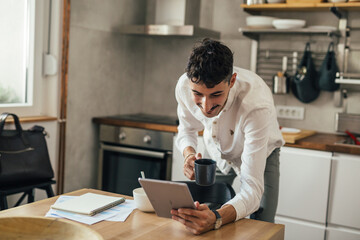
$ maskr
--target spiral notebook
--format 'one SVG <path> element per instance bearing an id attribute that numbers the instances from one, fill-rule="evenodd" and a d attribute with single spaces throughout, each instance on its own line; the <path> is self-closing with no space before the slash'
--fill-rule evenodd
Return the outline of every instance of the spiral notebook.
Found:
<path id="1" fill-rule="evenodd" d="M 124 202 L 126 198 L 120 197 L 115 197 L 98 194 L 90 193 L 86 193 L 76 198 L 63 202 L 52 205 L 51 208 L 53 209 L 70 212 L 93 216 L 94 215 L 115 206 Z"/>

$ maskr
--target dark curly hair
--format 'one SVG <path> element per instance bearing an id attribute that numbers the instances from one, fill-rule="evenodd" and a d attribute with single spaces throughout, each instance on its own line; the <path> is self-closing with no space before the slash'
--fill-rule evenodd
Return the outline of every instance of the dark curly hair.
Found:
<path id="1" fill-rule="evenodd" d="M 212 88 L 216 85 L 223 81 L 230 82 L 231 77 L 233 69 L 233 54 L 231 50 L 225 45 L 218 41 L 206 38 L 195 45 L 189 58 L 186 70 L 187 75 L 190 80 L 195 83 L 201 83 L 205 84 L 207 88 Z"/>

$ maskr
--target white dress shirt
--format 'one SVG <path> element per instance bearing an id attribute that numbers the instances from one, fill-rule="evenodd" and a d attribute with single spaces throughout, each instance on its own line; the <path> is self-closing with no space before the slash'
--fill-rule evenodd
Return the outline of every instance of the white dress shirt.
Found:
<path id="1" fill-rule="evenodd" d="M 186 147 L 190 146 L 196 149 L 197 143 L 197 135 L 198 131 L 204 130 L 203 136 L 206 149 L 211 158 L 216 160 L 218 168 L 226 175 L 232 167 L 240 178 L 241 185 L 240 190 L 233 199 L 226 203 L 232 205 L 236 210 L 237 215 L 236 220 L 246 217 L 258 209 L 264 189 L 264 172 L 267 158 L 275 148 L 281 147 L 284 143 L 279 127 L 278 123 L 272 95 L 270 89 L 260 77 L 253 72 L 240 68 L 234 67 L 234 73 L 237 73 L 235 84 L 230 90 L 227 101 L 223 109 L 218 116 L 211 118 L 206 117 L 192 99 L 192 92 L 190 86 L 190 81 L 185 72 L 179 79 L 176 88 L 175 93 L 178 104 L 177 112 L 179 120 L 178 133 L 176 144 L 181 153 Z"/>

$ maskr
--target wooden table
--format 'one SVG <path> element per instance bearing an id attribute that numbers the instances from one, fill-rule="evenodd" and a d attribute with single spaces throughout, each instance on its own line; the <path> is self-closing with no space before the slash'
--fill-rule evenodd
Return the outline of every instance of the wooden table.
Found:
<path id="1" fill-rule="evenodd" d="M 265 222 L 248 219 L 243 219 L 231 224 L 224 225 L 218 230 L 209 232 L 196 236 L 187 231 L 183 225 L 171 219 L 158 217 L 153 213 L 144 213 L 136 209 L 130 215 L 125 222 L 116 222 L 104 221 L 88 226 L 102 235 L 104 239 L 139 239 L 143 240 L 152 239 L 180 239 L 182 240 L 199 239 L 266 239 L 277 240 L 284 239 L 284 225 Z M 56 200 L 58 196 L 38 201 L 33 203 L 2 211 L 0 211 L 0 217 L 25 216 L 45 216 L 50 207 Z M 123 196 L 122 195 L 91 189 L 83 189 L 65 194 L 77 196 L 89 192 L 113 196 Z M 129 199 L 132 197 L 124 196 Z"/>

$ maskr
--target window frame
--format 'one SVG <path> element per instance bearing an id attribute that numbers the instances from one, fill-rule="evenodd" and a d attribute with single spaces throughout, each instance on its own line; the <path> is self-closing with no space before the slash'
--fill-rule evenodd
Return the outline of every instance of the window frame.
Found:
<path id="1" fill-rule="evenodd" d="M 57 116 L 58 109 L 48 109 L 53 108 L 57 101 L 57 94 L 54 96 L 49 96 L 48 92 L 54 93 L 54 87 L 57 87 L 57 84 L 49 84 L 50 79 L 55 78 L 57 79 L 59 75 L 59 71 L 54 76 L 45 76 L 43 73 L 43 65 L 44 54 L 50 53 L 50 45 L 58 54 L 58 39 L 56 38 L 59 34 L 61 22 L 59 16 L 60 16 L 59 7 L 62 1 L 44 1 L 28 0 L 29 2 L 30 11 L 33 11 L 34 16 L 30 16 L 30 21 L 29 30 L 34 29 L 30 34 L 29 39 L 29 43 L 31 47 L 29 52 L 28 85 L 28 103 L 20 104 L 6 105 L 0 106 L 0 112 L 11 112 L 23 117 L 34 116 L 41 116 L 48 115 Z"/>

